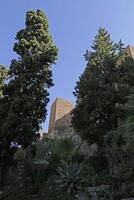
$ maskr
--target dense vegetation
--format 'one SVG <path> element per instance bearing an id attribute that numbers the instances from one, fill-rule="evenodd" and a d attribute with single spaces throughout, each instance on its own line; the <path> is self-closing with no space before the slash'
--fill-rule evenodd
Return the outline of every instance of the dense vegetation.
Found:
<path id="1" fill-rule="evenodd" d="M 111 198 L 114 199 L 120 199 L 124 197 L 133 197 L 133 186 L 134 182 L 133 175 L 134 171 L 133 162 L 133 130 L 133 94 L 129 94 L 134 85 L 134 61 L 125 52 L 123 45 L 121 41 L 117 44 L 112 42 L 110 36 L 105 29 L 101 28 L 96 36 L 92 46 L 93 52 L 86 52 L 85 57 L 87 64 L 84 73 L 80 77 L 76 85 L 74 94 L 76 97 L 76 106 L 72 114 L 72 124 L 77 134 L 78 134 L 91 145 L 95 143 L 98 145 L 98 157 L 96 157 L 96 165 L 100 165 L 99 159 L 104 160 L 105 166 L 101 165 L 105 171 L 105 175 L 109 175 L 111 180 L 111 191 L 112 189 Z M 126 96 L 130 95 L 129 100 Z M 131 151 L 129 147 L 131 146 Z"/>
<path id="2" fill-rule="evenodd" d="M 18 59 L 12 59 L 10 67 L 8 73 L 8 82 L 3 88 L 2 92 L 3 96 L 0 100 L 0 148 L 1 150 L 0 155 L 0 159 L 2 159 L 2 162 L 10 162 L 14 153 L 13 147 L 20 145 L 25 148 L 32 143 L 33 140 L 36 139 L 37 134 L 41 127 L 42 122 L 44 121 L 46 117 L 47 111 L 46 107 L 49 100 L 49 96 L 48 89 L 53 85 L 52 78 L 52 71 L 51 66 L 57 58 L 57 49 L 54 45 L 51 37 L 49 33 L 47 19 L 43 12 L 40 10 L 35 11 L 27 11 L 26 17 L 25 28 L 19 31 L 16 36 L 16 42 L 13 49 L 19 56 Z"/>
<path id="3" fill-rule="evenodd" d="M 124 117 L 124 113 L 123 105 L 125 104 L 129 89 L 131 87 L 134 85 L 134 67 L 134 62 L 131 58 L 127 58 L 125 55 L 123 46 L 121 42 L 118 44 L 114 44 L 111 40 L 110 36 L 105 29 L 101 28 L 96 36 L 92 46 L 93 52 L 86 52 L 85 57 L 87 64 L 84 73 L 80 76 L 79 80 L 76 85 L 75 91 L 74 93 L 76 97 L 76 106 L 73 112 L 73 117 L 72 121 L 74 129 L 80 134 L 82 138 L 87 140 L 90 144 L 95 143 L 102 145 L 104 144 L 103 140 L 103 136 L 107 134 L 109 131 L 117 129 L 120 122 Z"/>
<path id="4" fill-rule="evenodd" d="M 4 86 L 4 82 L 7 76 L 7 70 L 4 66 L 0 65 L 0 97 L 2 97 L 3 93 L 2 95 L 2 90 Z"/>
<path id="5" fill-rule="evenodd" d="M 123 198 L 134 197 L 134 160 L 133 156 L 134 152 L 134 135 L 133 137 L 134 124 L 134 61 L 126 54 L 122 43 L 114 43 L 105 29 L 101 28 L 96 36 L 92 46 L 93 52 L 86 51 L 85 58 L 87 63 L 84 72 L 80 77 L 75 89 L 76 102 L 76 106 L 72 114 L 72 124 L 76 133 L 79 134 L 82 140 L 77 140 L 73 137 L 67 138 L 54 139 L 46 138 L 42 140 L 38 140 L 37 135 L 42 123 L 46 118 L 47 110 L 46 106 L 49 100 L 48 88 L 53 85 L 52 78 L 52 71 L 51 66 L 57 58 L 57 49 L 53 44 L 51 37 L 48 30 L 48 25 L 46 17 L 40 9 L 36 11 L 28 11 L 26 17 L 26 27 L 17 33 L 14 50 L 20 57 L 11 61 L 11 65 L 8 71 L 2 66 L 0 66 L 0 165 L 0 199 L 5 200 L 62 200 L 87 200 L 91 199 L 108 200 L 118 200 Z M 89 148 L 83 151 L 83 139 L 88 143 Z M 89 153 L 93 147 L 95 148 L 92 154 Z"/>

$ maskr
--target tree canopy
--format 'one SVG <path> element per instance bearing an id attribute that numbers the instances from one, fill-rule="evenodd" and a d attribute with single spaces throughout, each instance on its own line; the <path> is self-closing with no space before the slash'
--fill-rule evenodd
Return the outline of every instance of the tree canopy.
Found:
<path id="1" fill-rule="evenodd" d="M 41 123 L 45 121 L 47 111 L 46 107 L 49 100 L 49 96 L 48 89 L 53 86 L 52 73 L 52 64 L 54 64 L 57 58 L 57 53 L 58 51 L 56 47 L 53 43 L 52 39 L 49 33 L 47 19 L 45 15 L 41 10 L 35 11 L 27 11 L 26 16 L 25 28 L 19 31 L 16 36 L 16 41 L 13 49 L 18 55 L 18 59 L 13 59 L 10 66 L 9 71 L 9 81 L 6 85 L 3 90 L 3 94 L 4 96 L 0 102 L 0 139 L 4 145 L 10 146 L 12 142 L 17 143 L 25 147 L 30 144 L 38 131 L 41 127 Z"/>
<path id="2" fill-rule="evenodd" d="M 128 88 L 134 85 L 134 61 L 125 54 L 123 45 L 121 41 L 117 44 L 112 42 L 110 36 L 104 28 L 100 28 L 98 33 L 96 36 L 92 46 L 93 51 L 91 52 L 87 51 L 85 55 L 86 63 L 87 61 L 86 67 L 83 73 L 79 78 L 79 80 L 76 84 L 74 94 L 76 98 L 76 106 L 73 112 L 72 119 L 72 123 L 75 130 L 82 138 L 87 140 L 90 144 L 95 143 L 102 145 L 103 143 L 103 136 L 112 130 L 116 129 L 124 116 L 124 105 L 126 101 L 126 96 L 128 92 Z"/>

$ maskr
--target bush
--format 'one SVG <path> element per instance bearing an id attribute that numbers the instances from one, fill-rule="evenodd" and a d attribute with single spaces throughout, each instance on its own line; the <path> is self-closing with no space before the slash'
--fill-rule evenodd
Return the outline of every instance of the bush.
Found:
<path id="1" fill-rule="evenodd" d="M 78 146 L 69 138 L 61 138 L 63 139 L 49 140 L 49 139 L 42 141 L 37 142 L 33 147 L 32 145 L 32 149 L 28 148 L 26 155 L 25 165 L 24 170 L 25 171 L 24 175 L 24 179 L 25 185 L 28 190 L 33 193 L 36 193 L 40 191 L 42 187 L 44 187 L 49 177 L 56 175 L 58 167 L 60 166 L 62 162 L 66 162 L 66 163 L 74 161 L 75 162 L 81 163 L 82 162 L 84 158 L 83 154 L 80 153 L 79 150 Z"/>

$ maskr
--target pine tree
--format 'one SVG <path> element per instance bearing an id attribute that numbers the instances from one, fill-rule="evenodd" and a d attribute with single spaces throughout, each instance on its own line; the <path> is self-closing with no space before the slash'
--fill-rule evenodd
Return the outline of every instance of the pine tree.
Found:
<path id="1" fill-rule="evenodd" d="M 35 11 L 28 11 L 26 15 L 26 19 L 25 28 L 19 31 L 16 36 L 16 42 L 13 50 L 19 55 L 18 59 L 13 59 L 9 71 L 9 77 L 10 75 L 9 83 L 5 86 L 3 91 L 4 97 L 0 103 L 0 140 L 4 148 L 9 148 L 12 143 L 16 143 L 26 147 L 30 144 L 41 127 L 41 123 L 45 121 L 47 111 L 46 107 L 49 100 L 49 96 L 48 89 L 53 86 L 52 75 L 52 71 L 51 67 L 55 62 L 57 58 L 57 49 L 54 45 L 51 37 L 49 33 L 48 26 L 47 18 L 41 10 Z"/>
<path id="2" fill-rule="evenodd" d="M 96 143 L 103 146 L 103 136 L 107 134 L 108 132 L 117 128 L 119 123 L 119 119 L 123 119 L 124 113 L 123 106 L 126 100 L 125 96 L 126 97 L 129 87 L 134 84 L 134 67 L 134 61 L 125 55 L 123 46 L 120 41 L 119 44 L 115 44 L 111 41 L 110 36 L 105 29 L 101 28 L 96 36 L 92 46 L 93 52 L 86 52 L 85 57 L 87 64 L 84 73 L 80 76 L 79 80 L 76 84 L 75 90 L 74 94 L 76 98 L 76 106 L 73 112 L 72 119 L 72 124 L 76 132 L 81 135 L 82 138 L 87 140 L 91 144 Z"/>
<path id="3" fill-rule="evenodd" d="M 104 28 L 99 28 L 98 34 L 95 36 L 95 40 L 93 42 L 92 46 L 91 46 L 93 50 L 93 52 L 90 52 L 87 50 L 85 55 L 84 55 L 87 62 L 91 62 L 86 64 L 88 65 L 91 64 L 91 65 L 95 65 L 97 64 L 102 65 L 105 58 L 110 55 L 114 53 L 114 47 L 113 43 L 110 38 L 110 36 Z"/>

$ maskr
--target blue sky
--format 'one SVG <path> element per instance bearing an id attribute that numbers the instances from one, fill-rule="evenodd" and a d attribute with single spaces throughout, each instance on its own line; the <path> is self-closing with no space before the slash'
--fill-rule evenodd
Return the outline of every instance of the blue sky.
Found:
<path id="1" fill-rule="evenodd" d="M 48 116 L 45 125 L 43 125 L 45 131 L 47 130 L 50 108 L 51 103 L 53 102 L 56 97 L 62 97 L 70 100 L 73 102 L 75 102 L 72 92 L 74 91 L 75 84 L 78 79 L 79 75 L 83 72 L 85 66 L 85 62 L 83 56 L 86 50 L 90 48 L 92 41 L 98 30 L 99 26 L 105 27 L 111 35 L 112 39 L 117 42 L 121 39 L 125 45 L 129 44 L 134 45 L 134 0 L 0 0 L 0 27 L 1 25 L 0 34 L 0 63 L 9 66 L 11 61 L 15 56 L 12 50 L 13 45 L 16 32 L 20 29 L 24 27 L 25 18 L 25 14 L 27 10 L 42 9 L 46 14 L 48 18 L 50 32 L 53 38 L 54 42 L 59 49 L 59 54 L 57 64 L 53 68 L 53 76 L 55 85 L 50 91 L 50 97 L 51 101 L 48 105 Z"/>

